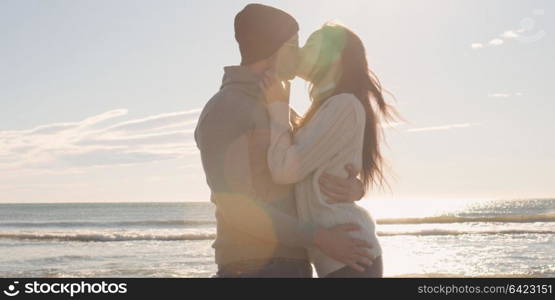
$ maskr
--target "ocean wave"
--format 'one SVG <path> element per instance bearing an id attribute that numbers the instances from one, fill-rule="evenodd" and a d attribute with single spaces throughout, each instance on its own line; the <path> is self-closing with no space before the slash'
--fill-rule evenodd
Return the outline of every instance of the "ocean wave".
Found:
<path id="1" fill-rule="evenodd" d="M 434 229 L 429 229 L 425 230 L 405 231 L 393 231 L 387 232 L 381 231 L 377 232 L 378 236 L 400 236 L 404 235 L 421 236 L 446 235 L 487 235 L 510 234 L 555 234 L 555 230 L 527 230 L 509 229 L 505 230 L 501 229 L 497 230 L 456 230 Z"/>
<path id="2" fill-rule="evenodd" d="M 215 233 L 197 233 L 175 234 L 136 233 L 0 233 L 0 239 L 33 240 L 50 241 L 48 240 L 65 241 L 90 242 L 104 242 L 127 241 L 150 241 L 175 241 L 198 240 L 212 240 L 216 237 Z"/>
<path id="3" fill-rule="evenodd" d="M 131 232 L 31 232 L 0 232 L 0 239 L 30 240 L 49 241 L 65 241 L 88 242 L 108 242 L 131 241 L 175 241 L 212 240 L 216 238 L 216 233 L 210 232 L 196 232 L 179 234 L 171 233 Z M 516 229 L 482 230 L 457 230 L 435 229 L 423 229 L 425 230 L 403 231 L 378 231 L 377 235 L 382 237 L 395 236 L 415 236 L 460 235 L 488 235 L 511 234 L 555 234 L 555 230 L 520 230 Z"/>
<path id="4" fill-rule="evenodd" d="M 137 221 L 60 221 L 38 222 L 0 222 L 0 227 L 32 228 L 33 227 L 60 227 L 64 228 L 81 227 L 102 227 L 106 228 L 115 227 L 173 227 L 212 226 L 216 225 L 216 220 L 139 220 Z M 549 222 L 555 222 L 555 214 L 543 214 L 541 215 L 515 215 L 503 216 L 481 217 L 440 216 L 416 218 L 399 218 L 377 219 L 376 223 L 382 225 L 397 225 L 420 224 L 449 223 L 468 223 L 473 222 L 482 223 L 493 222 L 516 223 Z"/>
<path id="5" fill-rule="evenodd" d="M 116 222 L 110 221 L 105 222 L 97 221 L 63 221 L 41 222 L 0 222 L 0 227 L 115 227 L 138 226 L 190 226 L 213 225 L 217 223 L 212 220 L 141 220 L 139 221 L 120 221 Z"/>
<path id="6" fill-rule="evenodd" d="M 376 223 L 383 225 L 406 224 L 422 224 L 445 223 L 456 223 L 479 222 L 493 222 L 516 223 L 543 222 L 555 222 L 555 214 L 542 214 L 540 215 L 512 215 L 502 216 L 480 217 L 443 216 L 439 216 L 416 218 L 400 218 L 378 219 Z"/>

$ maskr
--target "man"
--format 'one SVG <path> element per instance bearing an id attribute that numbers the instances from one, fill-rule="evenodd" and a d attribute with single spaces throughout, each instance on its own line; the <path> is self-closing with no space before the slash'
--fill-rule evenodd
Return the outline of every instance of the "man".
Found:
<path id="1" fill-rule="evenodd" d="M 211 201 L 216 205 L 217 237 L 213 245 L 219 277 L 312 277 L 312 269 L 307 257 L 306 247 L 318 247 L 326 254 L 361 271 L 360 264 L 371 264 L 370 257 L 364 247 L 372 247 L 366 243 L 351 237 L 347 231 L 359 230 L 355 224 L 346 224 L 330 228 L 324 228 L 302 222 L 296 218 L 296 205 L 293 192 L 293 185 L 280 185 L 273 182 L 266 158 L 270 140 L 269 119 L 263 93 L 258 84 L 264 74 L 271 69 L 283 81 L 294 79 L 298 53 L 298 25 L 294 18 L 282 11 L 275 8 L 258 4 L 249 4 L 235 17 L 235 36 L 240 48 L 242 60 L 240 66 L 226 67 L 222 85 L 219 92 L 209 100 L 200 116 L 195 133 L 195 138 L 201 153 L 202 161 L 208 184 L 212 192 Z M 356 201 L 362 196 L 362 185 L 351 171 L 351 177 L 347 179 L 333 178 L 322 181 L 322 190 L 339 201 Z"/>

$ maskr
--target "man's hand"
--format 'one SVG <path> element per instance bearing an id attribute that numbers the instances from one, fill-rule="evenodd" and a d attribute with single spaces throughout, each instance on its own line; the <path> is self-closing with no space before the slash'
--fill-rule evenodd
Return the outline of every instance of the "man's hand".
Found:
<path id="1" fill-rule="evenodd" d="M 347 232 L 360 230 L 360 227 L 356 224 L 343 224 L 327 229 L 321 229 L 316 232 L 314 243 L 322 251 L 329 256 L 349 266 L 353 269 L 359 272 L 363 272 L 365 268 L 361 265 L 371 266 L 373 257 L 371 254 L 370 249 L 374 247 L 365 241 L 351 237 Z"/>
<path id="2" fill-rule="evenodd" d="M 290 81 L 282 81 L 278 80 L 276 76 L 271 71 L 267 71 L 260 82 L 260 86 L 264 93 L 265 94 L 267 103 L 269 104 L 273 102 L 280 102 L 289 103 L 290 93 Z"/>
<path id="3" fill-rule="evenodd" d="M 354 202 L 360 200 L 364 195 L 363 183 L 357 178 L 358 173 L 355 169 L 353 165 L 349 164 L 345 166 L 345 168 L 350 176 L 346 179 L 326 173 L 324 173 L 319 179 L 320 189 L 325 195 L 329 197 L 328 203 Z"/>

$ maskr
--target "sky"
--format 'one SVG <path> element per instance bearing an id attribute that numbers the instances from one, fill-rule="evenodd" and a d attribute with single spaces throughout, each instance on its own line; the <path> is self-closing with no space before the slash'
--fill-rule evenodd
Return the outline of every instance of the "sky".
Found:
<path id="1" fill-rule="evenodd" d="M 192 133 L 201 108 L 219 88 L 224 66 L 238 64 L 240 58 L 233 31 L 233 18 L 249 1 L 107 1 L 29 1 L 3 0 L 0 7 L 0 202 L 140 202 L 209 201 L 209 193 Z M 259 1 L 288 11 L 299 21 L 301 43 L 327 20 L 338 20 L 360 35 L 366 46 L 370 67 L 396 98 L 389 98 L 407 121 L 385 129 L 387 142 L 383 152 L 389 164 L 388 178 L 391 189 L 370 191 L 365 201 L 376 199 L 451 199 L 555 197 L 555 132 L 553 79 L 555 44 L 555 3 L 551 1 L 493 1 L 443 0 L 410 1 L 325 0 L 321 1 Z M 292 106 L 302 113 L 309 105 L 305 83 L 297 79 L 293 83 Z"/>

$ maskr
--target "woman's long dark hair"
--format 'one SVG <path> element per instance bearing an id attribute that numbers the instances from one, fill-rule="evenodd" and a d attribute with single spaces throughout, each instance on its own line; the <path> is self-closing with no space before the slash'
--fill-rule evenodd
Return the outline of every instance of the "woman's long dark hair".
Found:
<path id="1" fill-rule="evenodd" d="M 388 183 L 384 175 L 384 161 L 380 148 L 380 141 L 385 139 L 383 132 L 383 126 L 379 126 L 381 121 L 393 121 L 401 118 L 396 110 L 384 100 L 382 87 L 378 78 L 369 68 L 363 43 L 355 33 L 342 25 L 327 23 L 317 33 L 321 35 L 320 44 L 321 42 L 320 54 L 314 67 L 307 79 L 311 82 L 310 93 L 312 105 L 304 116 L 295 122 L 295 130 L 300 129 L 312 118 L 322 104 L 332 96 L 344 93 L 350 93 L 356 96 L 364 107 L 367 116 L 364 134 L 362 168 L 360 176 L 366 193 L 370 185 L 377 184 L 381 186 Z M 318 86 L 328 74 L 333 63 L 339 60 L 340 66 L 340 76 L 336 81 L 335 88 L 327 93 L 319 93 Z"/>

